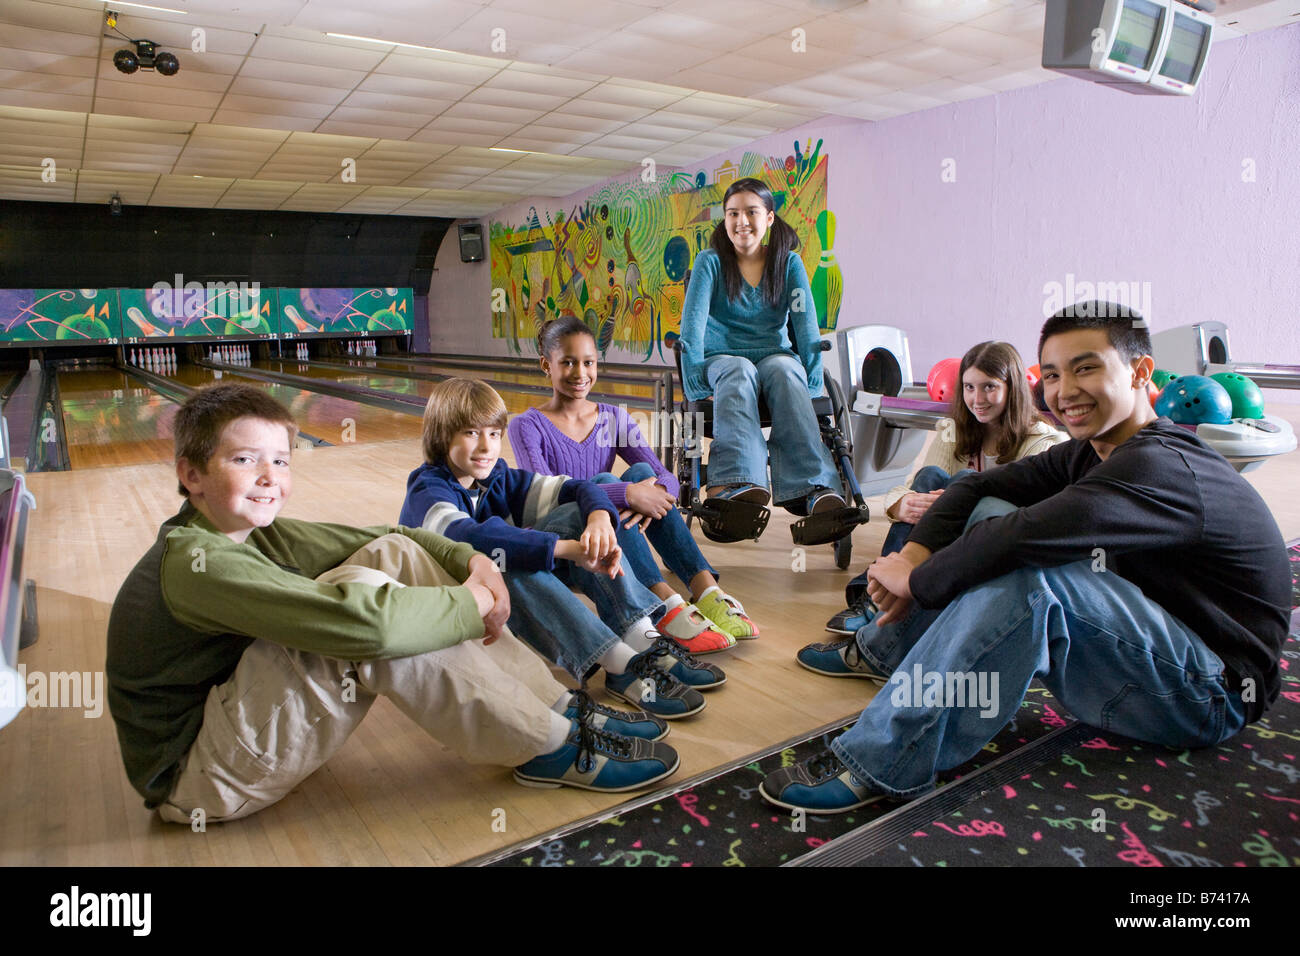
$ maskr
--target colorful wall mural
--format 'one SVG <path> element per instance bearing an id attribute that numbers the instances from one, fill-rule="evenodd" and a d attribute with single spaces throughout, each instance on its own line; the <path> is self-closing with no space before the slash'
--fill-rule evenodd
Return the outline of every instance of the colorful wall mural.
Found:
<path id="1" fill-rule="evenodd" d="M 794 228 L 801 241 L 800 254 L 810 279 L 821 330 L 835 329 L 843 292 L 843 278 L 833 253 L 835 220 L 826 206 L 827 157 L 811 139 L 803 145 L 796 141 L 790 156 L 771 157 L 749 152 L 737 163 L 728 160 L 709 172 L 674 173 L 655 182 L 611 182 L 566 212 L 530 209 L 523 223 L 490 222 L 493 337 L 507 339 L 516 354 L 536 353 L 535 334 L 546 320 L 569 314 L 583 318 L 595 333 L 601 352 L 612 346 L 671 361 L 671 344 L 679 333 L 686 274 L 698 252 L 707 247 L 714 227 L 722 218 L 721 200 L 729 184 L 742 177 L 760 178 L 772 190 L 779 215 Z"/>
<path id="2" fill-rule="evenodd" d="M 179 283 L 175 287 L 163 282 L 148 289 L 62 290 L 0 289 L 0 346 L 130 344 L 185 338 L 208 340 L 315 336 L 357 336 L 412 332 L 414 301 L 413 288 L 260 288 L 256 283 Z"/>
<path id="3" fill-rule="evenodd" d="M 78 344 L 115 344 L 121 335 L 120 309 L 116 290 L 74 289 L 0 289 L 0 342 L 67 345 Z"/>
<path id="4" fill-rule="evenodd" d="M 398 288 L 322 288 L 280 289 L 278 298 L 281 317 L 280 330 L 283 335 L 314 336 L 370 335 L 394 332 L 410 332 L 413 327 L 413 290 L 409 287 Z"/>

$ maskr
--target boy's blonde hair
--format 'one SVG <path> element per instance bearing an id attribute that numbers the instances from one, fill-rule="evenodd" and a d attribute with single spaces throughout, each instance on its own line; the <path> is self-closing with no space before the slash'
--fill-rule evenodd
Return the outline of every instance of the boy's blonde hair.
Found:
<path id="1" fill-rule="evenodd" d="M 467 428 L 505 428 L 508 414 L 504 401 L 496 391 L 481 381 L 463 378 L 451 378 L 435 385 L 430 393 L 423 418 L 422 447 L 426 463 L 436 465 L 445 462 L 449 446 L 456 434 Z"/>

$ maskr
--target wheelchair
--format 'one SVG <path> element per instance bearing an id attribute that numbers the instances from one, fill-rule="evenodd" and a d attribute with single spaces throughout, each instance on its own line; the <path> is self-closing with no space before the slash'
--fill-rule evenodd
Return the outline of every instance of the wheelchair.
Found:
<path id="1" fill-rule="evenodd" d="M 713 436 L 713 399 L 687 400 L 683 386 L 680 402 L 675 399 L 678 383 L 683 382 L 681 341 L 673 341 L 677 373 L 667 371 L 654 381 L 655 450 L 662 463 L 677 476 L 681 489 L 677 506 L 689 528 L 697 518 L 707 539 L 723 542 L 757 539 L 765 528 L 771 512 L 767 507 L 746 503 L 701 500 L 701 490 L 707 487 L 707 465 L 702 458 L 702 440 Z M 838 569 L 850 568 L 853 529 L 869 520 L 869 513 L 854 471 L 847 405 L 840 384 L 828 373 L 823 375 L 827 394 L 811 400 L 822 438 L 840 475 L 842 498 L 854 505 L 799 519 L 792 527 L 793 542 L 800 545 L 832 544 Z M 759 411 L 761 428 L 771 427 L 772 414 L 760 396 Z M 831 342 L 823 340 L 818 343 L 822 351 L 830 350 Z"/>

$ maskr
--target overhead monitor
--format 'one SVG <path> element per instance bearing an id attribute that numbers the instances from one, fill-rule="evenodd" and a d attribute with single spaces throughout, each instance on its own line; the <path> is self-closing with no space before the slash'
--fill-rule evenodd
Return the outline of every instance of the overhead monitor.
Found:
<path id="1" fill-rule="evenodd" d="M 1195 90 L 1203 71 L 1212 39 L 1214 21 L 1212 15 L 1175 2 L 1172 9 L 1173 17 L 1168 42 L 1149 82 L 1151 86 L 1159 91 L 1180 95 L 1191 95 Z"/>
<path id="2" fill-rule="evenodd" d="M 1134 92 L 1150 92 L 1133 88 L 1145 86 L 1154 74 L 1167 45 L 1175 0 L 1047 0 L 1045 19 L 1042 64 L 1044 68 L 1102 83 L 1114 84 Z"/>

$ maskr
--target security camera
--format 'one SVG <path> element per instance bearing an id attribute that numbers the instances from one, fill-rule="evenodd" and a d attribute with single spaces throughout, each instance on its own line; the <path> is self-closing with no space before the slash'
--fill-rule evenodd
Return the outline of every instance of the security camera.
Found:
<path id="1" fill-rule="evenodd" d="M 113 59 L 115 68 L 122 73 L 131 74 L 140 69 L 153 70 L 165 76 L 173 76 L 180 70 L 180 62 L 174 54 L 158 51 L 156 42 L 145 40 L 134 40 L 135 49 L 122 49 L 115 52 Z"/>

